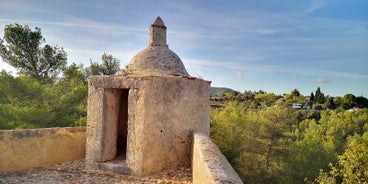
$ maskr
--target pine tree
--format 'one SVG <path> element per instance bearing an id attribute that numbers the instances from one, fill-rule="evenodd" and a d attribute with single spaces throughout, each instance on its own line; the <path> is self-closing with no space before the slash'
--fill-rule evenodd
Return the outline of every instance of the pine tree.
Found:
<path id="1" fill-rule="evenodd" d="M 315 98 L 314 102 L 321 104 L 323 104 L 325 101 L 325 97 L 323 93 L 321 92 L 320 87 L 318 87 L 315 93 Z"/>

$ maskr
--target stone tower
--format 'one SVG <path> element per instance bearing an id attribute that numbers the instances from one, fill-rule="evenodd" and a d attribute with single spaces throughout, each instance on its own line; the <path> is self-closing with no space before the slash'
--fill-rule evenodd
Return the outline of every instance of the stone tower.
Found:
<path id="1" fill-rule="evenodd" d="M 174 169 L 180 167 L 189 167 L 191 163 L 191 144 L 192 131 L 197 130 L 209 134 L 209 104 L 210 82 L 189 76 L 180 58 L 168 48 L 166 41 L 166 27 L 161 18 L 157 17 L 150 28 L 150 37 L 148 46 L 133 57 L 128 65 L 124 74 L 117 76 L 90 76 L 89 81 L 88 112 L 86 142 L 86 169 L 103 170 L 140 176 L 147 175 L 169 169 Z"/>
<path id="2" fill-rule="evenodd" d="M 166 40 L 166 27 L 160 17 L 157 17 L 153 24 L 151 25 L 150 30 L 150 36 L 149 43 L 147 48 L 141 51 L 134 56 L 128 65 L 128 68 L 135 71 L 135 73 L 144 72 L 142 73 L 152 72 L 169 75 L 187 76 L 189 75 L 186 70 L 180 58 L 172 51 L 168 47 Z"/>

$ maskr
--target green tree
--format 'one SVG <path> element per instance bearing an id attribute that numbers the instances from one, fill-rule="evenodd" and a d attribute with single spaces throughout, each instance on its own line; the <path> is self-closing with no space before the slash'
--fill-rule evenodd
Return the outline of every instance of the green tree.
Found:
<path id="1" fill-rule="evenodd" d="M 229 162 L 234 164 L 236 162 L 235 160 L 241 153 L 244 149 L 244 146 L 241 137 L 243 137 L 243 126 L 245 126 L 246 116 L 244 112 L 244 107 L 240 105 L 236 102 L 229 102 L 224 109 L 211 109 L 211 126 L 216 128 L 211 129 L 211 137 L 217 142 L 219 147 L 221 147 L 224 154 L 229 160 Z M 225 135 L 227 138 L 223 139 Z"/>
<path id="2" fill-rule="evenodd" d="M 119 60 L 115 58 L 110 54 L 108 54 L 104 53 L 101 58 L 102 60 L 102 64 L 100 66 L 101 74 L 106 75 L 113 75 L 117 73 L 120 69 L 120 60 Z"/>
<path id="3" fill-rule="evenodd" d="M 335 109 L 336 107 L 336 105 L 334 103 L 334 98 L 332 97 L 327 96 L 326 99 L 325 105 L 326 109 Z"/>
<path id="4" fill-rule="evenodd" d="M 331 151 L 327 150 L 324 145 L 324 142 L 326 142 L 326 138 L 324 130 L 314 119 L 310 120 L 308 119 L 301 122 L 299 126 L 296 130 L 292 132 L 292 136 L 287 147 L 287 152 L 285 160 L 285 165 L 286 163 L 288 169 L 286 169 L 284 179 L 288 179 L 289 181 L 283 183 L 304 183 L 304 179 L 313 180 L 318 176 L 318 171 L 322 168 L 324 169 L 328 168 L 327 165 L 332 159 Z"/>
<path id="5" fill-rule="evenodd" d="M 354 106 L 355 102 L 355 96 L 352 94 L 345 94 L 342 100 L 343 102 L 344 108 L 347 109 L 352 108 Z"/>
<path id="6" fill-rule="evenodd" d="M 65 74 L 64 72 L 64 78 L 54 84 L 42 84 L 35 79 L 29 76 L 21 76 L 15 77 L 4 71 L 0 73 L 0 94 L 2 98 L 0 105 L 0 129 L 19 129 L 30 128 L 53 127 L 78 126 L 86 125 L 87 97 L 87 85 L 83 77 L 76 68 L 76 65 L 72 64 L 69 68 L 68 66 Z"/>
<path id="7" fill-rule="evenodd" d="M 226 100 L 227 101 L 234 99 L 233 98 L 232 93 L 230 92 L 224 92 L 222 95 L 222 99 Z"/>
<path id="8" fill-rule="evenodd" d="M 336 108 L 340 108 L 341 110 L 342 106 L 343 102 L 342 103 L 342 98 L 338 96 L 333 98 L 333 103 L 334 103 Z"/>
<path id="9" fill-rule="evenodd" d="M 312 92 L 311 91 L 310 97 L 310 101 L 314 101 L 315 99 L 314 93 Z"/>
<path id="10" fill-rule="evenodd" d="M 331 171 L 327 173 L 322 170 L 321 169 L 319 177 L 316 180 L 316 182 L 321 183 L 339 183 L 348 184 L 352 183 L 361 184 L 367 183 L 368 179 L 368 131 L 363 136 L 356 134 L 348 138 L 346 145 L 345 150 L 343 154 L 338 156 L 338 161 L 334 166 L 330 163 Z"/>
<path id="11" fill-rule="evenodd" d="M 23 26 L 17 24 L 11 25 L 13 24 L 5 26 L 4 31 L 4 38 L 0 40 L 0 55 L 5 62 L 18 69 L 23 73 L 36 79 L 37 81 L 42 82 L 49 81 L 49 79 L 56 77 L 62 70 L 66 64 L 67 58 L 66 52 L 62 49 L 57 46 L 44 45 L 42 48 L 42 45 L 45 41 L 41 33 L 41 29 L 37 27 L 32 31 L 27 25 Z"/>
<path id="12" fill-rule="evenodd" d="M 318 87 L 315 93 L 314 102 L 321 104 L 324 104 L 325 102 L 325 98 L 324 93 L 321 92 L 320 87 Z"/>
<path id="13" fill-rule="evenodd" d="M 293 96 L 298 97 L 301 95 L 299 91 L 300 90 L 294 89 L 291 93 Z"/>
<path id="14" fill-rule="evenodd" d="M 275 181 L 280 181 L 284 180 L 283 173 L 285 169 L 284 161 L 284 157 L 286 153 L 287 137 L 288 132 L 291 132 L 297 121 L 292 109 L 282 103 L 277 103 L 276 107 L 270 107 L 261 111 L 257 113 L 259 117 L 260 129 L 260 139 L 262 143 L 259 146 L 259 154 L 262 155 L 263 169 L 263 178 L 262 183 L 272 183 Z"/>
<path id="15" fill-rule="evenodd" d="M 358 107 L 364 108 L 368 108 L 368 99 L 362 96 L 359 96 L 355 98 L 355 102 Z"/>
<path id="16" fill-rule="evenodd" d="M 258 137 L 259 123 L 252 120 L 251 115 L 246 112 L 246 103 L 239 103 L 235 101 L 229 101 L 224 109 L 211 109 L 211 138 L 216 144 L 232 165 L 237 172 L 240 173 L 242 180 L 252 183 L 260 180 L 260 168 L 257 167 L 261 165 L 260 160 L 256 158 L 257 156 L 256 149 L 258 144 L 260 144 Z"/>
<path id="17" fill-rule="evenodd" d="M 96 62 L 92 62 L 91 58 L 90 61 L 90 66 L 86 68 L 85 69 L 87 76 L 94 75 L 100 75 L 100 65 Z"/>
<path id="18" fill-rule="evenodd" d="M 33 78 L 28 76 L 14 77 L 9 74 L 2 72 L 0 76 L 0 89 L 6 98 L 8 102 L 0 104 L 0 129 L 30 128 L 35 128 L 44 127 L 53 120 L 55 114 L 52 112 L 50 112 L 50 101 L 48 93 L 44 92 L 46 86 L 41 84 Z"/>
<path id="19" fill-rule="evenodd" d="M 273 93 L 258 93 L 254 98 L 260 102 L 265 106 L 270 106 L 276 102 L 277 98 L 277 96 Z"/>
<path id="20" fill-rule="evenodd" d="M 244 100 L 249 101 L 254 99 L 255 95 L 252 91 L 248 90 L 249 91 L 244 91 L 243 95 L 244 99 Z"/>
<path id="21" fill-rule="evenodd" d="M 87 76 L 94 75 L 113 75 L 117 73 L 117 72 L 121 70 L 120 65 L 120 60 L 119 60 L 115 58 L 110 54 L 108 54 L 104 53 L 101 58 L 102 60 L 102 64 L 97 63 L 99 62 L 93 62 L 90 58 L 90 66 L 85 69 L 85 72 Z"/>
<path id="22" fill-rule="evenodd" d="M 86 83 L 87 81 L 86 77 L 87 77 L 84 72 L 85 68 L 84 70 L 83 65 L 78 65 L 74 63 L 70 64 L 72 65 L 66 67 L 63 73 L 64 73 L 64 80 L 69 81 L 75 80 L 73 81 L 77 82 Z"/>

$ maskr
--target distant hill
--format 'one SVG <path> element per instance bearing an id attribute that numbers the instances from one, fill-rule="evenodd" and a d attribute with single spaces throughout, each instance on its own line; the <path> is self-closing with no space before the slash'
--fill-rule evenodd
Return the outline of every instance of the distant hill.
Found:
<path id="1" fill-rule="evenodd" d="M 223 93 L 230 93 L 234 91 L 235 90 L 229 89 L 231 88 L 219 87 L 211 87 L 210 94 L 210 96 L 216 96 L 221 97 Z"/>

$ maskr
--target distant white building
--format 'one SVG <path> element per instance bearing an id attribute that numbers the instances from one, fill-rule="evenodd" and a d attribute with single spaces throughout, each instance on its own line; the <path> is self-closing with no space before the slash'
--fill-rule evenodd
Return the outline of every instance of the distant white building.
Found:
<path id="1" fill-rule="evenodd" d="M 297 103 L 293 103 L 292 106 L 292 108 L 297 109 L 302 109 L 302 105 Z"/>
<path id="2" fill-rule="evenodd" d="M 310 107 L 311 106 L 302 104 L 294 103 L 293 103 L 292 106 L 293 109 L 310 109 Z"/>

